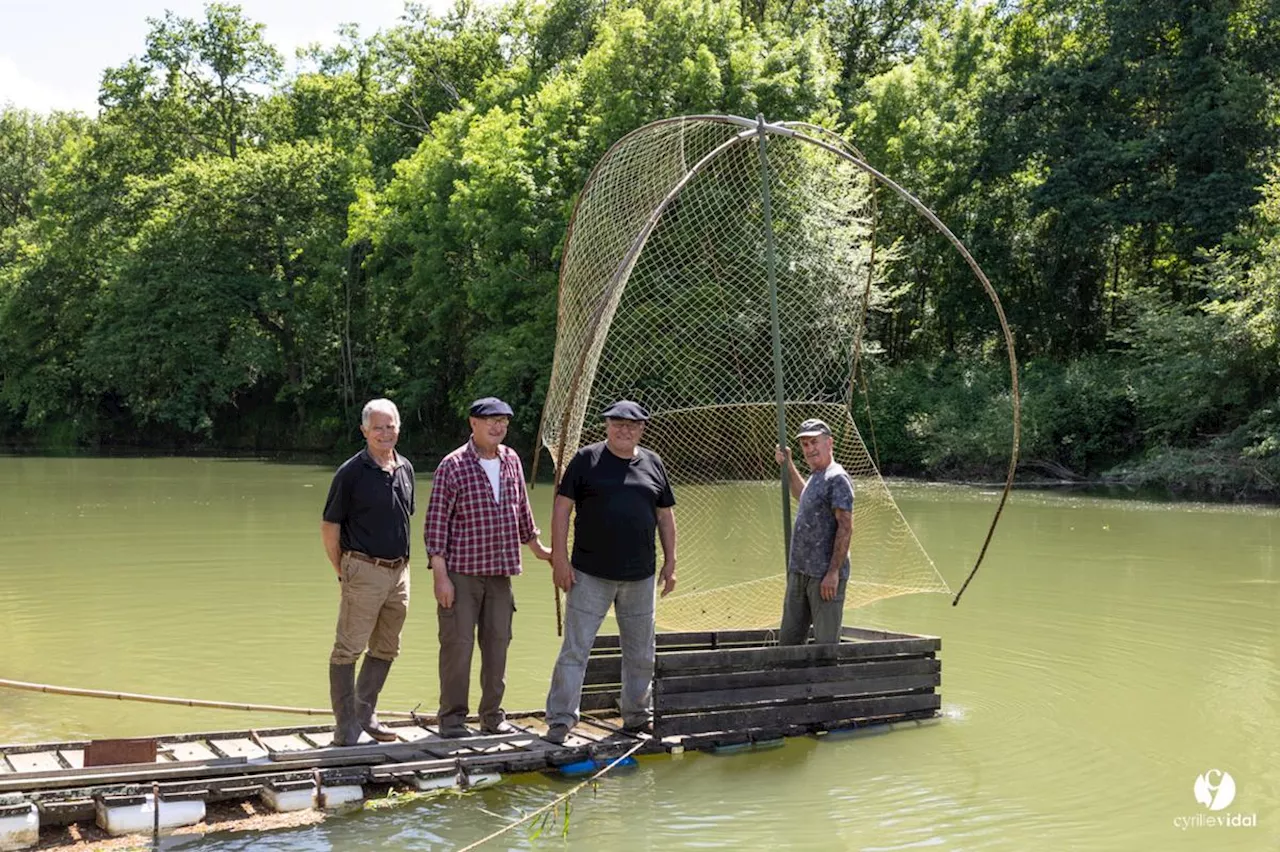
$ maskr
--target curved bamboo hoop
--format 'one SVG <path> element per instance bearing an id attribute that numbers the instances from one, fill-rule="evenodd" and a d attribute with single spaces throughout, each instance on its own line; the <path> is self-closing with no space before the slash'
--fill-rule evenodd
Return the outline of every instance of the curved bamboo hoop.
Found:
<path id="1" fill-rule="evenodd" d="M 1020 446 L 1020 394 L 1017 362 L 1012 333 L 998 295 L 984 272 L 962 241 L 922 202 L 900 185 L 867 163 L 855 147 L 833 132 L 805 122 L 770 124 L 730 115 L 697 115 L 655 121 L 629 133 L 613 145 L 593 168 L 575 205 L 565 239 L 566 257 L 580 205 L 600 167 L 616 149 L 633 136 L 653 126 L 693 120 L 714 121 L 743 127 L 743 131 L 720 145 L 696 163 L 656 206 L 602 291 L 600 300 L 589 324 L 589 337 L 599 333 L 608 305 L 626 284 L 641 252 L 668 207 L 697 173 L 730 147 L 765 132 L 793 138 L 817 146 L 848 162 L 903 199 L 952 244 L 965 260 L 994 307 L 1003 335 L 1009 362 L 1013 412 L 1011 452 L 1003 491 L 974 565 L 951 603 L 956 606 L 981 566 L 1012 488 Z M 563 439 L 582 379 L 588 348 L 579 357 L 570 382 L 569 399 L 562 419 L 556 477 L 557 486 L 567 447 Z M 809 129 L 838 139 L 840 147 L 807 134 Z M 564 270 L 562 265 L 560 284 L 564 284 Z"/>

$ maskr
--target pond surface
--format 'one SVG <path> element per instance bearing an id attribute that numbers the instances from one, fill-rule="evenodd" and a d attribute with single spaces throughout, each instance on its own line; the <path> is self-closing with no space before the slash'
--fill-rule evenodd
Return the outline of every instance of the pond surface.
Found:
<path id="1" fill-rule="evenodd" d="M 1280 835 L 1280 511 L 1264 509 L 1152 503 L 1022 492 L 1011 499 L 984 566 L 958 608 L 940 594 L 882 600 L 857 612 L 856 624 L 942 636 L 944 718 L 939 725 L 857 740 L 794 739 L 779 749 L 722 756 L 653 757 L 576 798 L 567 840 L 517 830 L 490 848 L 573 849 L 980 849 L 1021 850 L 1276 849 Z M 318 518 L 332 469 L 247 460 L 0 458 L 0 677 L 81 687 L 241 702 L 326 707 L 326 669 L 339 593 L 319 543 Z M 457 849 L 569 789 L 569 781 L 525 774 L 490 789 L 328 820 L 310 828 L 258 835 L 216 835 L 183 844 L 205 850 Z M 300 719 L 0 691 L 0 742 L 137 735 L 295 723 Z M 894 484 L 900 509 L 948 582 L 958 587 L 980 547 L 997 495 L 958 487 Z M 540 708 L 558 645 L 549 569 L 527 557 L 508 675 L 508 708 Z M 401 658 L 393 668 L 382 703 L 389 708 L 435 710 L 435 622 L 426 571 L 419 571 Z M 1198 803 L 1192 787 L 1211 768 L 1230 772 L 1238 791 L 1232 804 L 1217 812 Z M 539 521 L 548 527 L 550 487 L 532 492 Z M 1202 824 L 1235 814 L 1256 817 L 1254 827 Z M 424 476 L 415 527 L 420 532 L 428 483 Z"/>

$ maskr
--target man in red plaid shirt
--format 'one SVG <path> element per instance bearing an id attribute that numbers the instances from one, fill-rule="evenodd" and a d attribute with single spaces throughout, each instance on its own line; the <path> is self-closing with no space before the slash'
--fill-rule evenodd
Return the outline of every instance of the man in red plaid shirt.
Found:
<path id="1" fill-rule="evenodd" d="M 442 459 L 434 475 L 425 528 L 425 543 L 433 575 L 439 627 L 440 734 L 450 738 L 470 735 L 466 724 L 472 653 L 478 631 L 481 662 L 481 698 L 479 708 L 481 727 L 486 734 L 511 733 L 502 704 L 505 687 L 505 668 L 515 606 L 510 579 L 521 572 L 520 544 L 528 544 L 537 558 L 550 561 L 550 551 L 541 544 L 528 501 L 521 461 L 513 450 L 502 444 L 513 411 L 504 401 L 491 397 L 474 401 L 470 409 L 471 440 Z"/>

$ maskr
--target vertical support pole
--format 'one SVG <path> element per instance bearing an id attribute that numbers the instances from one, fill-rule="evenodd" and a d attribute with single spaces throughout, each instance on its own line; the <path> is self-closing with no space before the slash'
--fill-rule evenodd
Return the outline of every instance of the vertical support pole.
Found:
<path id="1" fill-rule="evenodd" d="M 786 430 L 785 404 L 776 267 L 776 247 L 772 220 L 770 186 L 771 179 L 767 151 L 767 136 L 763 114 L 757 114 L 757 126 L 761 179 L 761 194 L 766 254 L 767 281 L 769 290 L 777 425 L 779 446 L 785 448 L 789 445 Z M 789 568 L 789 561 L 791 530 L 790 491 L 789 472 L 786 465 L 781 465 L 782 524 L 784 551 L 784 572 Z"/>
<path id="2" fill-rule="evenodd" d="M 153 801 L 153 834 L 152 836 L 153 846 L 158 846 L 160 835 L 160 808 L 161 802 L 160 791 L 158 782 L 153 781 L 152 789 Z"/>

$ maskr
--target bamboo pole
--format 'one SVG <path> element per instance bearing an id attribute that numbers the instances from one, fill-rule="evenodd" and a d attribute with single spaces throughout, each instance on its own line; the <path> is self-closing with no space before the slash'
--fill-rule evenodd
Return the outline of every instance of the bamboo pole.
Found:
<path id="1" fill-rule="evenodd" d="M 198 708 L 319 716 L 333 716 L 332 710 L 328 708 L 307 708 L 287 706 L 215 701 L 88 689 L 5 679 L 0 679 L 0 688 L 37 692 L 48 694 L 183 706 Z M 423 718 L 409 711 L 384 711 L 379 709 L 378 716 L 402 719 Z"/>
<path id="2" fill-rule="evenodd" d="M 766 264 L 770 303 L 771 327 L 778 440 L 779 448 L 789 447 L 786 431 L 785 401 L 780 333 L 780 323 L 776 273 L 776 247 L 772 220 L 770 186 L 770 172 L 767 154 L 767 134 L 763 113 L 757 116 L 757 127 L 761 176 L 762 213 L 766 246 Z M 784 571 L 788 570 L 791 532 L 790 491 L 789 468 L 784 463 L 781 467 L 781 502 L 784 555 Z"/>

